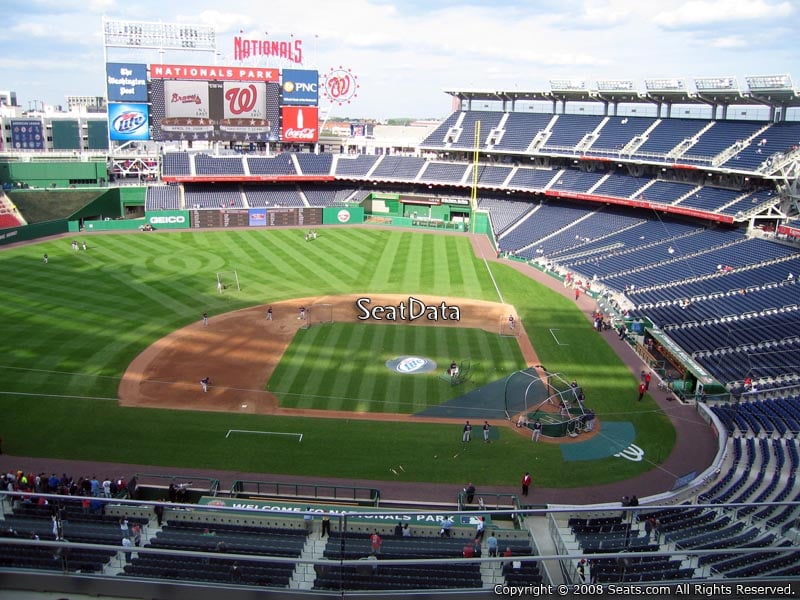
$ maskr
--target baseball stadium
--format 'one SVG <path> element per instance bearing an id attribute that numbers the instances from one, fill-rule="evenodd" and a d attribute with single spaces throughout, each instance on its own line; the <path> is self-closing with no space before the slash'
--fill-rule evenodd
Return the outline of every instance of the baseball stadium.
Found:
<path id="1" fill-rule="evenodd" d="M 0 367 L 1 447 L 0 598 L 357 598 L 477 598 L 505 595 L 627 594 L 784 597 L 799 591 L 800 437 L 800 151 L 799 96 L 788 75 L 747 78 L 747 93 L 727 78 L 646 80 L 641 94 L 632 82 L 552 83 L 548 91 L 447 90 L 454 111 L 410 140 L 389 128 L 358 125 L 342 135 L 328 130 L 319 104 L 357 87 L 350 72 L 113 62 L 114 50 L 131 44 L 129 24 L 104 20 L 108 111 L 100 118 L 4 117 L 0 161 L 0 320 L 6 343 Z M 735 119 L 738 109 L 757 106 L 769 113 L 765 119 Z M 185 27 L 175 38 L 212 39 L 214 33 Z"/>

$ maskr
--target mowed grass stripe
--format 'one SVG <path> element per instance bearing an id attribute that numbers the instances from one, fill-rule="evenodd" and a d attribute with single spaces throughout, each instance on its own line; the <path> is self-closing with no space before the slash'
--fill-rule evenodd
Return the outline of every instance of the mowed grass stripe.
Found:
<path id="1" fill-rule="evenodd" d="M 397 253 L 400 246 L 402 237 L 396 232 L 388 232 L 385 244 L 382 248 L 375 248 L 376 254 L 372 255 L 373 265 L 373 269 L 369 283 L 365 287 L 366 290 L 376 293 L 386 292 L 392 289 L 391 283 L 402 284 L 398 280 L 393 272 L 393 266 L 396 261 L 401 261 L 405 258 Z"/>
<path id="2" fill-rule="evenodd" d="M 370 396 L 362 390 L 362 381 L 381 375 L 374 369 L 374 361 L 376 354 L 382 343 L 380 328 L 357 326 L 344 327 L 345 331 L 340 339 L 343 343 L 342 348 L 349 348 L 356 351 L 341 357 L 336 376 L 330 388 L 341 398 L 339 402 L 340 406 L 347 406 L 347 410 L 354 410 L 365 411 L 374 410 L 375 406 Z"/>

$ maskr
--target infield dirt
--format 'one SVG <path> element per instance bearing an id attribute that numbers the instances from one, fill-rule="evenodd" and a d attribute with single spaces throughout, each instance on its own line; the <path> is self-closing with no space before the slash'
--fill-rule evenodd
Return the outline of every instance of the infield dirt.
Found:
<path id="1" fill-rule="evenodd" d="M 157 341 L 140 354 L 128 367 L 119 386 L 120 405 L 127 406 L 294 416 L 307 416 L 377 420 L 425 420 L 406 414 L 382 413 L 365 413 L 308 409 L 282 408 L 273 394 L 263 390 L 297 331 L 305 322 L 299 318 L 300 308 L 323 304 L 332 304 L 332 319 L 336 322 L 359 322 L 358 298 L 369 297 L 373 306 L 394 306 L 409 300 L 409 295 L 385 295 L 350 295 L 298 298 L 209 317 L 207 326 L 200 320 Z M 479 328 L 498 334 L 500 321 L 517 312 L 509 305 L 470 299 L 412 295 L 427 305 L 438 306 L 442 304 L 459 307 L 460 319 L 431 321 L 423 317 L 412 321 L 381 321 L 387 326 L 401 325 Z M 531 366 L 539 363 L 522 323 L 518 322 L 518 342 L 525 361 Z M 205 394 L 201 389 L 200 379 L 208 376 L 212 382 Z M 271 321 L 266 318 L 269 305 L 274 313 Z"/>

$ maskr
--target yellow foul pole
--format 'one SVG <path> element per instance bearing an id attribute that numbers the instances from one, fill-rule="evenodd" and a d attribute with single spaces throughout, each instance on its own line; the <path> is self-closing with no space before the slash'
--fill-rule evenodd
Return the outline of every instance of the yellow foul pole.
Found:
<path id="1" fill-rule="evenodd" d="M 481 122 L 476 120 L 474 132 L 474 141 L 472 177 L 472 182 L 470 198 L 470 206 L 471 210 L 470 221 L 471 225 L 470 229 L 473 233 L 475 230 L 475 216 L 477 209 L 477 190 L 479 175 L 478 165 L 479 161 L 480 145 L 480 134 Z"/>

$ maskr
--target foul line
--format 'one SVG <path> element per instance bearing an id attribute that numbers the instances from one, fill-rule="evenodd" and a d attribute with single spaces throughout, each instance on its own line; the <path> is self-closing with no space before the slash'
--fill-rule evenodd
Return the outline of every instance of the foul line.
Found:
<path id="1" fill-rule="evenodd" d="M 488 272 L 492 281 L 501 303 L 505 304 L 503 297 L 495 278 L 483 251 L 481 248 L 481 256 L 486 266 Z"/>
<path id="2" fill-rule="evenodd" d="M 570 345 L 565 343 L 561 343 L 556 336 L 554 332 L 554 331 L 558 331 L 561 329 L 556 329 L 550 328 L 549 330 L 552 336 L 558 345 L 563 346 Z"/>
<path id="3" fill-rule="evenodd" d="M 301 433 L 279 432 L 261 431 L 231 429 L 229 429 L 225 437 L 227 440 L 232 433 L 248 433 L 252 434 L 275 435 L 298 436 L 298 443 L 302 443 L 303 434 Z"/>

